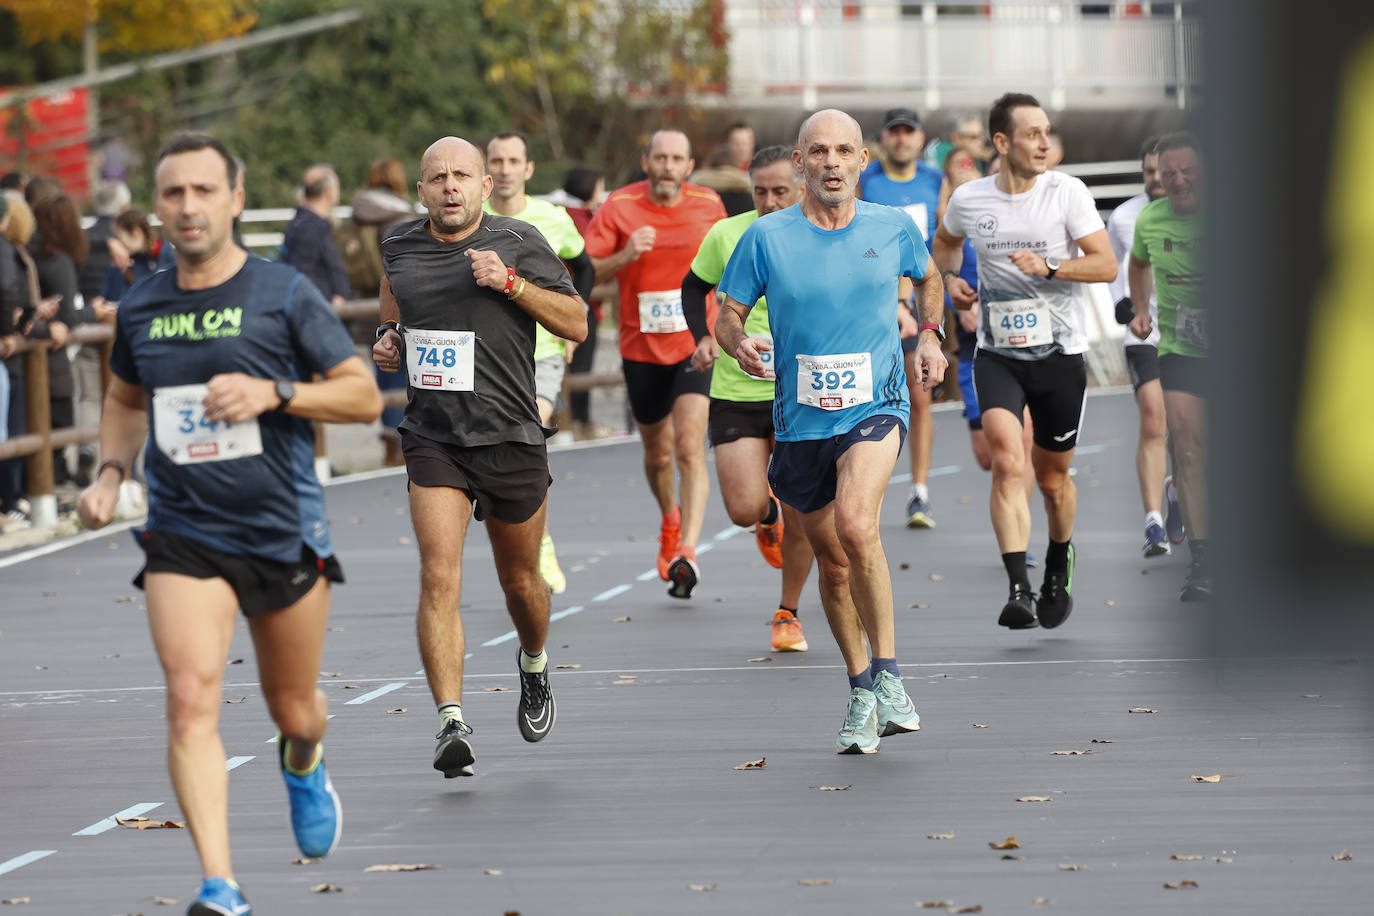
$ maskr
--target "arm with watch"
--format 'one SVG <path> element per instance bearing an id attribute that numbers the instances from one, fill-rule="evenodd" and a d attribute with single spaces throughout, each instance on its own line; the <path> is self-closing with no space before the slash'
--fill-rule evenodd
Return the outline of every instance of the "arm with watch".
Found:
<path id="1" fill-rule="evenodd" d="M 929 390 L 942 382 L 949 363 L 942 348 L 945 337 L 942 324 L 945 290 L 935 260 L 927 257 L 925 274 L 914 282 L 918 290 L 916 301 L 920 327 L 915 354 L 916 364 L 920 372 L 923 390 Z"/>
<path id="2" fill-rule="evenodd" d="M 1052 256 L 1042 256 L 1028 249 L 1022 249 L 1011 253 L 1008 257 L 1019 270 L 1026 275 L 1051 280 L 1088 283 L 1099 282 L 1111 282 L 1117 276 L 1117 265 L 1106 230 L 1100 229 L 1074 242 L 1083 253 L 1078 258 L 1062 259 Z"/>

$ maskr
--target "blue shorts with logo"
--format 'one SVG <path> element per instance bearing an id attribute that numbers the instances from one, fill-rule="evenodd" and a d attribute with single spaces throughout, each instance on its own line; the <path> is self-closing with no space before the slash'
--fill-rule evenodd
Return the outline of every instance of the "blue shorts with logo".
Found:
<path id="1" fill-rule="evenodd" d="M 783 502 L 803 513 L 812 512 L 823 508 L 834 500 L 836 493 L 838 460 L 852 445 L 863 441 L 880 442 L 894 429 L 898 429 L 899 452 L 907 433 L 906 425 L 897 417 L 880 413 L 861 422 L 846 433 L 818 440 L 780 441 L 775 443 L 768 468 L 768 479 L 775 495 Z"/>

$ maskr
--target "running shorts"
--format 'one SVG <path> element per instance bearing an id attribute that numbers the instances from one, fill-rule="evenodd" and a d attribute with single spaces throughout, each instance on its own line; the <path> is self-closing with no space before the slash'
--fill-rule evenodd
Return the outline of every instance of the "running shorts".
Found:
<path id="1" fill-rule="evenodd" d="M 1029 407 L 1034 428 L 1033 437 L 1035 444 L 1050 452 L 1066 452 L 1076 447 L 1086 403 L 1086 362 L 1081 354 L 1070 355 L 1055 353 L 1038 360 L 1011 359 L 980 348 L 975 356 L 974 377 L 977 400 L 983 415 L 993 408 L 1005 408 L 1022 423 L 1024 407 Z"/>
<path id="2" fill-rule="evenodd" d="M 772 413 L 773 401 L 763 401 L 741 402 L 712 398 L 710 402 L 708 426 L 709 438 L 713 446 L 719 446 L 744 438 L 772 439 L 774 430 Z"/>
<path id="3" fill-rule="evenodd" d="M 677 398 L 689 394 L 698 394 L 709 397 L 711 371 L 699 372 L 692 368 L 689 358 L 675 364 L 661 364 L 623 359 L 623 370 L 631 411 L 637 423 L 647 426 L 659 422 L 669 415 Z"/>
<path id="4" fill-rule="evenodd" d="M 823 508 L 834 500 L 836 493 L 838 460 L 851 446 L 862 441 L 882 441 L 894 427 L 898 430 L 899 450 L 906 437 L 906 425 L 898 418 L 888 415 L 877 415 L 860 423 L 847 433 L 818 440 L 786 441 L 776 442 L 769 462 L 768 479 L 775 495 L 783 502 L 803 513 L 812 512 Z"/>
<path id="5" fill-rule="evenodd" d="M 531 518 L 544 503 L 551 481 L 545 443 L 532 444 L 505 442 L 487 446 L 465 447 L 430 440 L 405 429 L 400 429 L 401 445 L 410 484 L 425 487 L 449 487 L 464 491 L 474 505 L 474 517 L 479 521 L 491 517 L 508 524 L 520 524 Z"/>
<path id="6" fill-rule="evenodd" d="M 1206 378 L 1206 359 L 1175 354 L 1166 354 L 1159 357 L 1159 370 L 1162 387 L 1167 391 L 1185 392 L 1206 399 L 1210 386 Z"/>
<path id="7" fill-rule="evenodd" d="M 219 550 L 195 538 L 161 530 L 149 529 L 136 533 L 137 541 L 145 552 L 145 564 L 132 582 L 137 587 L 144 590 L 146 573 L 173 573 L 200 579 L 222 578 L 234 591 L 244 616 L 250 618 L 292 606 L 309 592 L 322 575 L 328 582 L 343 583 L 343 570 L 335 557 L 319 558 L 308 546 L 302 545 L 300 561 L 290 563 Z"/>
<path id="8" fill-rule="evenodd" d="M 974 370 L 974 359 L 972 353 L 966 357 L 961 353 L 957 370 L 957 377 L 963 403 L 963 415 L 971 431 L 982 429 L 981 413 L 973 380 Z"/>
<path id="9" fill-rule="evenodd" d="M 1138 391 L 1143 385 L 1160 377 L 1160 364 L 1157 347 L 1149 344 L 1139 344 L 1125 347 L 1125 354 L 1133 390 Z"/>

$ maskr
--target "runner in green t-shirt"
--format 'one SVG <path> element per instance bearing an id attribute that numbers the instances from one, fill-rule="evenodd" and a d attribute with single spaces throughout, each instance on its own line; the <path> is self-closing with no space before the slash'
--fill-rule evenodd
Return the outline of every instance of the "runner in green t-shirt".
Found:
<path id="1" fill-rule="evenodd" d="M 800 199 L 801 185 L 788 148 L 774 145 L 756 153 L 749 169 L 756 209 L 715 223 L 704 238 L 682 287 L 684 317 L 698 344 L 691 361 L 700 372 L 714 366 L 710 391 L 709 435 L 715 451 L 718 481 L 728 515 L 739 527 L 753 526 L 760 551 L 769 564 L 782 570 L 782 596 L 772 622 L 773 651 L 803 651 L 808 648 L 797 613 L 801 593 L 814 559 L 797 513 L 774 497 L 767 486 L 767 469 L 772 444 L 774 381 L 747 375 L 733 357 L 720 351 L 708 327 L 716 307 L 712 289 L 719 281 L 739 239 L 756 218 L 795 204 Z M 771 341 L 766 302 L 760 299 L 745 323 L 746 334 Z"/>
<path id="2" fill-rule="evenodd" d="M 1135 313 L 1130 329 L 1140 338 L 1150 333 L 1149 286 L 1152 281 L 1158 305 L 1160 379 L 1164 394 L 1166 420 L 1175 464 L 1175 478 L 1191 554 L 1190 570 L 1180 596 L 1183 601 L 1207 600 L 1211 594 L 1211 576 L 1207 553 L 1208 530 L 1206 472 L 1208 442 L 1206 360 L 1208 349 L 1208 314 L 1202 295 L 1201 251 L 1204 235 L 1203 190 L 1203 164 L 1196 140 L 1187 132 L 1163 136 L 1156 146 L 1160 175 L 1167 197 L 1147 204 L 1137 218 L 1128 274 Z"/>
<path id="3" fill-rule="evenodd" d="M 487 169 L 493 180 L 492 195 L 483 204 L 484 211 L 521 220 L 535 227 L 568 267 L 575 287 L 585 303 L 589 298 L 594 282 L 594 269 L 585 251 L 584 241 L 565 208 L 526 195 L 525 188 L 534 171 L 534 163 L 528 159 L 528 143 L 522 134 L 508 130 L 494 135 L 487 145 Z M 542 425 L 547 427 L 557 405 L 568 358 L 566 342 L 537 323 L 534 352 L 536 400 Z M 566 590 L 566 578 L 558 563 L 552 538 L 546 526 L 541 544 L 540 561 L 541 574 L 555 595 Z"/>

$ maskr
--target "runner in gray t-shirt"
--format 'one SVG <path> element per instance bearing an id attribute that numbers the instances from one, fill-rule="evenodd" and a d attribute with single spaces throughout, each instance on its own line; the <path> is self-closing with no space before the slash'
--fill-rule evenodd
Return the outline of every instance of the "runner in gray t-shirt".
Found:
<path id="1" fill-rule="evenodd" d="M 435 142 L 422 156 L 417 194 L 430 216 L 395 226 L 381 242 L 385 274 L 380 291 L 382 324 L 372 353 L 379 369 L 398 372 L 405 347 L 409 400 L 400 429 L 409 482 L 410 509 L 421 559 L 421 592 L 417 621 L 421 656 L 442 723 L 433 765 L 447 777 L 472 774 L 473 754 L 461 710 L 464 639 L 459 603 L 463 545 L 470 516 L 485 520 L 497 569 L 521 647 L 518 653 L 521 690 L 517 722 L 525 741 L 540 741 L 553 726 L 557 711 L 548 683 L 545 644 L 549 625 L 549 593 L 538 566 L 549 476 L 543 430 L 535 404 L 533 353 L 536 321 L 560 338 L 581 341 L 587 336 L 586 310 L 561 262 L 538 232 L 524 222 L 483 213 L 482 204 L 493 188 L 481 150 L 467 141 L 448 136 Z"/>

